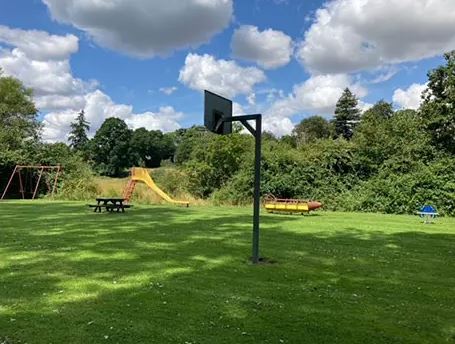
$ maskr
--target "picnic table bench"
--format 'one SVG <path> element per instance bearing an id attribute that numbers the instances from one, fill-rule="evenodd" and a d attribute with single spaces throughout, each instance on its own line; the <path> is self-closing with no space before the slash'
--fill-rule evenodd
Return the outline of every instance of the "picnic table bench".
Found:
<path id="1" fill-rule="evenodd" d="M 100 198 L 96 198 L 96 200 L 97 204 L 91 204 L 87 205 L 91 208 L 94 208 L 94 212 L 102 212 L 102 208 L 104 208 L 109 212 L 125 212 L 126 207 L 127 208 L 131 208 L 131 205 L 124 204 L 125 200 L 124 198 L 102 197 L 98 197 Z"/>

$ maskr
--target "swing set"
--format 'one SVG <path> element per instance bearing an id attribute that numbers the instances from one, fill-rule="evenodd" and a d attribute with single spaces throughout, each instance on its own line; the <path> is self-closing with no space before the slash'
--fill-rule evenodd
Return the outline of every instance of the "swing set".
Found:
<path id="1" fill-rule="evenodd" d="M 3 200 L 7 192 L 10 187 L 14 177 L 16 174 L 18 176 L 19 184 L 19 190 L 24 200 L 27 193 L 32 194 L 32 198 L 30 199 L 35 199 L 44 173 L 46 175 L 45 180 L 47 187 L 48 191 L 53 196 L 56 191 L 57 186 L 58 178 L 62 171 L 62 167 L 60 165 L 54 166 L 28 165 L 16 165 L 9 179 L 6 187 L 0 199 Z M 51 187 L 51 180 L 52 179 L 48 178 L 51 172 L 55 172 L 55 176 L 53 179 L 53 184 Z M 23 170 L 25 173 L 24 180 L 22 174 Z M 35 176 L 37 170 L 38 172 L 38 177 Z"/>

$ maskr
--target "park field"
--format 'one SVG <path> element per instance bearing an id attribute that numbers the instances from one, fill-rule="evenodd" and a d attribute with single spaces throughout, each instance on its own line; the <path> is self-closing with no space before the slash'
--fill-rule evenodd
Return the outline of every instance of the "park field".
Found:
<path id="1" fill-rule="evenodd" d="M 55 343 L 179 343 L 183 344 L 252 343 L 455 343 L 455 218 L 440 218 L 433 224 L 423 224 L 417 216 L 321 212 L 308 216 L 262 214 L 261 235 L 261 255 L 268 258 L 268 263 L 255 266 L 249 263 L 251 244 L 251 208 L 209 207 L 135 206 L 123 214 L 93 213 L 81 202 L 8 201 L 0 203 L 0 343 Z"/>

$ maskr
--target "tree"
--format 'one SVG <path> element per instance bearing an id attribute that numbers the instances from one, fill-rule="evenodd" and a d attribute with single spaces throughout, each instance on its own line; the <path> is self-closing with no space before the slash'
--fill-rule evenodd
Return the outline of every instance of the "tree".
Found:
<path id="1" fill-rule="evenodd" d="M 175 132 L 174 142 L 175 142 L 177 146 L 175 154 L 174 159 L 177 164 L 182 164 L 189 160 L 192 152 L 197 145 L 201 142 L 205 141 L 211 134 L 205 127 L 201 126 L 194 126 L 187 129 L 180 129 Z"/>
<path id="2" fill-rule="evenodd" d="M 40 124 L 37 119 L 38 112 L 32 100 L 32 90 L 25 87 L 19 80 L 12 77 L 3 77 L 0 69 L 0 161 L 4 162 L 17 162 L 25 157 L 27 151 L 38 141 L 39 137 Z"/>
<path id="3" fill-rule="evenodd" d="M 337 137 L 343 137 L 348 140 L 353 136 L 354 130 L 360 119 L 360 111 L 357 107 L 358 101 L 355 95 L 347 87 L 338 101 L 336 105 L 335 112 L 335 117 L 334 121 L 335 125 L 335 133 Z"/>
<path id="4" fill-rule="evenodd" d="M 121 176 L 125 168 L 129 167 L 131 159 L 130 154 L 129 145 L 132 133 L 123 120 L 111 117 L 105 120 L 101 126 L 97 131 L 91 143 L 91 147 L 92 159 L 95 165 L 95 169 L 99 171 L 102 175 L 113 176 Z"/>
<path id="5" fill-rule="evenodd" d="M 276 137 L 272 132 L 268 131 L 263 131 L 261 135 L 262 139 L 262 141 L 278 141 Z"/>
<path id="6" fill-rule="evenodd" d="M 252 156 L 254 140 L 252 136 L 235 133 L 231 135 L 216 135 L 210 133 L 201 138 L 194 137 L 195 140 L 191 142 L 191 148 L 190 159 L 185 162 L 185 170 L 188 175 L 189 188 L 195 194 L 201 197 L 207 197 L 214 191 L 219 188 L 231 178 L 241 167 L 245 165 L 250 169 L 253 165 L 253 154 Z"/>
<path id="7" fill-rule="evenodd" d="M 296 148 L 297 144 L 295 135 L 285 135 L 281 137 L 280 142 L 281 142 L 287 145 L 292 148 Z"/>
<path id="8" fill-rule="evenodd" d="M 420 109 L 420 113 L 423 119 L 425 129 L 429 131 L 432 137 L 432 140 L 435 146 L 453 154 L 455 151 L 455 50 L 445 54 L 446 65 L 443 65 L 429 72 L 428 75 L 429 80 L 427 89 L 423 95 L 423 103 Z"/>
<path id="9" fill-rule="evenodd" d="M 358 162 L 360 173 L 363 177 L 368 177 L 378 172 L 380 168 L 386 165 L 390 168 L 393 164 L 393 170 L 410 168 L 416 162 L 428 161 L 432 159 L 434 151 L 429 143 L 429 135 L 421 127 L 421 122 L 415 110 L 407 110 L 397 111 L 393 116 L 389 117 L 383 116 L 384 103 L 379 102 L 364 114 L 362 120 L 355 133 L 353 140 L 356 146 L 356 155 Z"/>
<path id="10" fill-rule="evenodd" d="M 322 139 L 329 138 L 331 134 L 331 125 L 327 120 L 320 116 L 313 116 L 304 119 L 294 128 L 293 133 L 296 138 L 296 142 L 297 146 L 301 146 L 314 141 L 318 139 Z"/>
<path id="11" fill-rule="evenodd" d="M 362 116 L 362 121 L 369 120 L 377 120 L 390 119 L 393 115 L 394 114 L 393 105 L 383 100 L 379 100 L 376 104 L 365 112 Z"/>
<path id="12" fill-rule="evenodd" d="M 87 134 L 89 128 L 89 123 L 85 119 L 85 113 L 83 109 L 77 116 L 75 122 L 70 123 L 71 130 L 69 136 L 70 145 L 74 150 L 79 151 L 84 150 L 87 145 L 89 140 Z"/>
<path id="13" fill-rule="evenodd" d="M 174 135 L 171 134 L 173 133 L 166 133 L 163 135 L 161 156 L 162 160 L 172 159 L 170 160 L 172 160 L 175 154 L 177 145 L 174 141 Z"/>
<path id="14" fill-rule="evenodd" d="M 141 166 L 151 168 L 160 166 L 162 160 L 171 158 L 175 151 L 175 146 L 171 135 L 167 134 L 163 134 L 160 130 L 155 130 L 149 131 L 144 128 L 139 128 L 133 132 L 130 143 L 132 163 L 137 166 Z"/>

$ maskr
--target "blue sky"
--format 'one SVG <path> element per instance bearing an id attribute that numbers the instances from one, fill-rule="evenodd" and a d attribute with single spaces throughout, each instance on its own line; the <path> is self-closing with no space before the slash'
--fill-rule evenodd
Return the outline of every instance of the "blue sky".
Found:
<path id="1" fill-rule="evenodd" d="M 35 97 L 45 127 L 43 137 L 49 141 L 65 140 L 69 124 L 79 109 L 84 108 L 91 123 L 93 133 L 105 118 L 112 116 L 123 118 L 131 128 L 143 127 L 167 131 L 202 123 L 202 88 L 208 88 L 234 99 L 238 113 L 263 112 L 266 129 L 280 135 L 288 133 L 302 117 L 318 114 L 330 117 L 336 100 L 344 87 L 350 87 L 361 100 L 360 105 L 364 109 L 380 99 L 393 102 L 396 108 L 414 108 L 418 106 L 420 93 L 424 87 L 427 71 L 443 62 L 442 53 L 455 48 L 455 3 L 450 0 L 347 0 L 319 1 L 275 0 L 122 0 L 114 3 L 102 0 L 18 0 L 12 1 L 0 0 L 0 66 L 5 74 L 17 77 L 35 90 Z"/>

